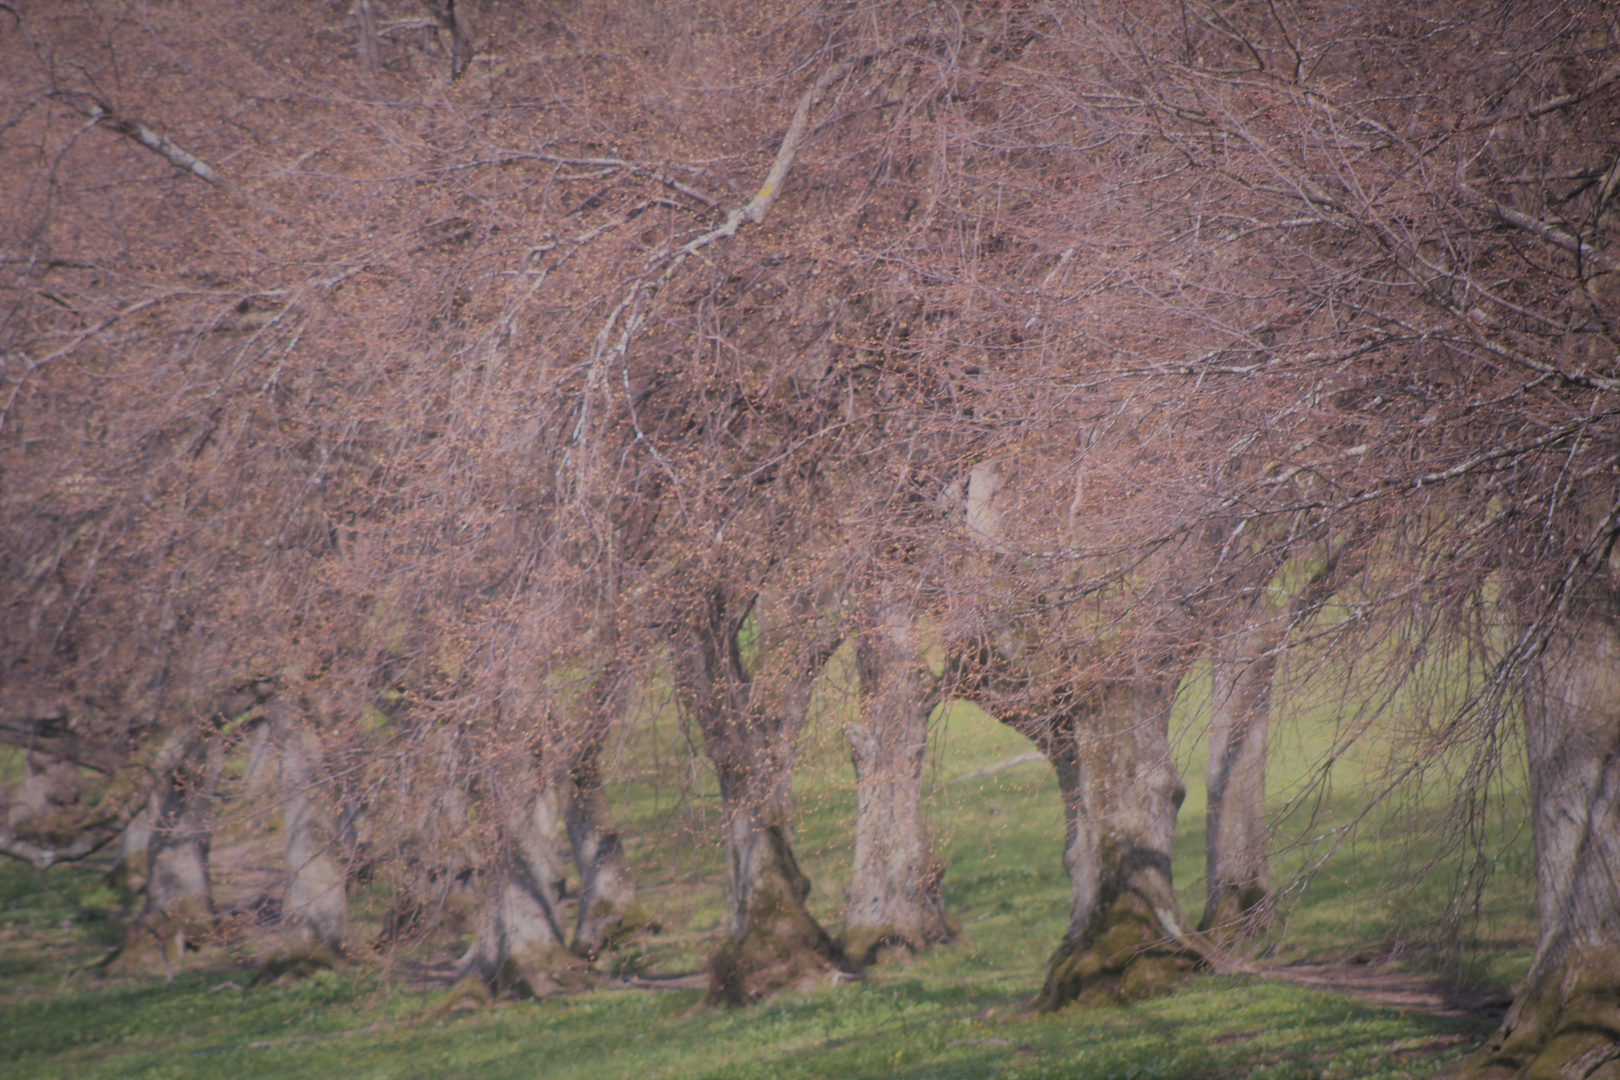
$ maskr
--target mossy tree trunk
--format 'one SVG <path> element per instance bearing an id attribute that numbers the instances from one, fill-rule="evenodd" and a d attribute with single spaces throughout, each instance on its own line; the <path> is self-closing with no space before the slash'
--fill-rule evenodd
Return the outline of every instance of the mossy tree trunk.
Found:
<path id="1" fill-rule="evenodd" d="M 492 856 L 485 864 L 483 900 L 474 941 L 462 960 L 464 976 L 461 986 L 482 995 L 514 992 L 520 996 L 546 997 L 585 977 L 585 964 L 566 947 L 561 892 L 565 869 L 552 794 L 543 789 L 533 771 L 525 766 L 508 769 L 491 795 L 500 823 Z"/>
<path id="2" fill-rule="evenodd" d="M 1139 1000 L 1171 988 L 1190 972 L 1197 956 L 1185 946 L 1187 934 L 1171 874 L 1171 837 L 1185 789 L 1171 762 L 1167 723 L 1180 670 L 1176 671 L 1148 670 L 1134 677 L 1074 694 L 1046 718 L 1015 718 L 1012 725 L 1034 737 L 1054 763 L 1064 803 L 1066 826 L 1064 859 L 1072 891 L 1071 921 L 1062 943 L 1051 958 L 1037 1007 L 1050 1010 L 1075 1002 L 1094 1004 Z"/>
<path id="3" fill-rule="evenodd" d="M 1524 703 L 1537 873 L 1538 943 L 1531 967 L 1500 1030 L 1488 1046 L 1445 1074 L 1460 1080 L 1559 1077 L 1593 1080 L 1620 1079 L 1620 594 L 1611 580 L 1590 582 L 1572 602 L 1564 629 L 1553 635 L 1526 682 Z"/>
<path id="4" fill-rule="evenodd" d="M 790 826 L 790 794 L 793 747 L 807 712 L 813 679 L 837 643 L 820 643 L 806 654 L 799 651 L 806 622 L 816 616 L 797 605 L 775 627 L 760 619 L 755 625 L 752 662 L 745 662 L 740 634 L 753 597 L 738 604 L 728 589 L 718 586 L 708 591 L 691 617 L 689 633 L 676 647 L 676 679 L 684 710 L 697 721 L 719 782 L 731 908 L 728 938 L 710 959 L 709 1002 L 736 1005 L 751 1002 L 779 989 L 801 985 L 849 965 L 842 952 L 804 906 L 811 887 L 793 855 Z"/>
<path id="5" fill-rule="evenodd" d="M 212 806 L 224 763 L 224 747 L 215 739 L 193 745 L 190 753 L 161 781 L 155 797 L 157 809 L 148 842 L 145 902 L 141 914 L 130 927 L 120 964 L 138 963 L 155 945 L 164 969 L 171 975 L 183 965 L 187 952 L 198 950 L 213 925 L 215 913 L 209 871 Z"/>
<path id="6" fill-rule="evenodd" d="M 987 601 L 982 610 L 985 630 L 975 658 L 963 662 L 964 670 L 977 670 L 975 687 L 992 713 L 1036 743 L 1055 767 L 1065 811 L 1064 864 L 1071 882 L 1071 920 L 1063 940 L 1050 959 L 1044 985 L 1033 1005 L 1051 1011 L 1070 1003 L 1097 1004 L 1142 1000 L 1181 982 L 1197 959 L 1173 885 L 1171 840 L 1185 788 L 1172 763 L 1168 730 L 1175 689 L 1186 669 L 1191 627 L 1129 655 L 1130 643 L 1111 637 L 1086 645 L 1083 655 L 1063 644 L 1067 634 L 1040 617 L 1045 599 L 1030 603 Z M 971 470 L 963 500 L 969 535 L 980 545 L 1003 556 L 1004 513 L 1012 492 L 999 464 L 983 463 Z M 1019 599 L 1023 582 L 1009 572 L 988 595 Z"/>
<path id="7" fill-rule="evenodd" d="M 1206 773 L 1207 804 L 1206 825 L 1207 895 L 1199 929 L 1225 938 L 1263 928 L 1269 915 L 1268 835 L 1265 804 L 1267 748 L 1272 688 L 1277 666 L 1275 651 L 1280 639 L 1280 623 L 1247 624 L 1216 638 L 1211 651 L 1212 702 Z M 1249 614 L 1264 616 L 1263 604 Z"/>
<path id="8" fill-rule="evenodd" d="M 283 814 L 287 876 L 282 906 L 282 919 L 290 952 L 315 954 L 333 958 L 342 954 L 348 930 L 347 875 L 336 857 L 338 835 L 320 773 L 324 755 L 320 739 L 289 705 L 279 702 L 271 711 L 271 725 L 282 756 Z"/>
<path id="9" fill-rule="evenodd" d="M 132 817 L 120 835 L 117 861 L 104 879 L 120 894 L 121 903 L 128 909 L 144 893 L 148 875 L 148 860 L 153 830 L 159 810 L 159 800 L 155 792 L 138 813 Z"/>
<path id="10" fill-rule="evenodd" d="M 918 641 L 916 623 L 903 604 L 888 599 L 868 605 L 867 625 L 857 641 L 857 662 L 861 683 L 860 715 L 846 731 L 856 776 L 856 808 L 853 871 L 842 946 L 852 960 L 872 963 L 881 947 L 894 946 L 916 951 L 931 943 L 951 940 L 956 933 L 946 916 L 940 892 L 944 870 L 923 821 L 920 804 L 930 713 L 941 700 L 942 675 L 931 671 Z"/>
<path id="11" fill-rule="evenodd" d="M 599 742 L 570 769 L 569 783 L 560 790 L 564 824 L 580 877 L 578 907 L 571 949 L 590 959 L 611 948 L 650 924 L 647 914 L 638 902 L 635 884 L 628 867 L 620 835 L 612 826 L 598 766 Z"/>
<path id="12" fill-rule="evenodd" d="M 615 661 L 609 661 L 597 674 L 576 714 L 564 725 L 551 756 L 559 761 L 554 785 L 579 877 L 579 899 L 571 949 L 580 956 L 594 958 L 651 924 L 639 902 L 618 831 L 614 827 L 602 784 L 599 756 L 614 721 L 624 705 L 629 673 Z"/>

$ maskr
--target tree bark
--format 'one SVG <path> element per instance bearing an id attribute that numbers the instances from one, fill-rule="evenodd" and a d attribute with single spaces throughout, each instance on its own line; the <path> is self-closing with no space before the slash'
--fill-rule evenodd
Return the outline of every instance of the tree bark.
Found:
<path id="1" fill-rule="evenodd" d="M 761 660 L 745 664 L 738 638 L 747 604 L 736 604 L 724 587 L 714 587 L 692 615 L 689 637 L 676 648 L 676 680 L 684 708 L 698 723 L 719 782 L 731 908 L 728 938 L 710 959 L 709 1002 L 740 1006 L 782 988 L 801 985 L 850 966 L 842 952 L 804 906 L 811 885 L 794 858 L 789 825 L 793 746 L 807 712 L 813 679 L 834 648 L 821 641 L 807 656 L 797 652 L 794 636 L 815 613 L 796 610 L 778 627 L 760 626 L 755 644 Z M 773 662 L 786 649 L 795 653 L 784 665 Z"/>
<path id="2" fill-rule="evenodd" d="M 1271 695 L 1277 663 L 1274 651 L 1281 633 L 1273 624 L 1263 623 L 1248 625 L 1216 639 L 1211 654 L 1212 704 L 1206 773 L 1207 803 L 1206 830 L 1207 895 L 1199 929 L 1225 938 L 1262 929 L 1269 915 L 1268 837 L 1265 802 L 1266 767 Z"/>
<path id="3" fill-rule="evenodd" d="M 1140 1000 L 1179 984 L 1198 959 L 1173 887 L 1171 839 L 1185 788 L 1173 765 L 1167 730 L 1175 689 L 1187 666 L 1184 646 L 1170 641 L 1128 660 L 1116 655 L 1125 643 L 1110 642 L 1109 675 L 1086 674 L 1104 667 L 1101 655 L 1077 655 L 1037 616 L 1042 604 L 1001 608 L 993 599 L 981 609 L 986 631 L 977 653 L 978 683 L 990 712 L 1034 741 L 1055 767 L 1065 810 L 1064 864 L 1071 882 L 1071 920 L 1062 942 L 1051 958 L 1035 1007 L 1052 1011 L 1074 1001 L 1087 1005 Z M 1003 510 L 997 495 L 1008 488 L 999 464 L 985 463 L 973 468 L 964 493 L 968 535 L 983 548 L 1002 552 Z M 1021 582 L 1011 574 L 997 593 L 1017 597 Z"/>
<path id="4" fill-rule="evenodd" d="M 484 988 L 480 995 L 514 993 L 521 997 L 547 997 L 585 976 L 584 963 L 565 946 L 560 889 L 565 873 L 558 835 L 556 807 L 531 771 L 526 766 L 507 778 L 498 797 L 504 808 L 495 854 L 486 866 L 483 906 L 474 942 L 462 959 L 464 989 Z"/>
<path id="5" fill-rule="evenodd" d="M 556 734 L 555 745 L 545 747 L 547 774 L 555 793 L 580 879 L 578 907 L 571 949 L 583 958 L 594 959 L 652 923 L 639 903 L 619 834 L 614 827 L 603 788 L 599 762 L 601 751 L 614 720 L 623 707 L 627 672 L 612 660 L 597 670 L 580 703 Z M 612 649 L 618 644 L 610 639 L 605 648 Z"/>
<path id="6" fill-rule="evenodd" d="M 946 916 L 939 888 L 945 871 L 922 820 L 920 801 L 928 734 L 928 716 L 942 697 L 942 676 L 930 671 L 917 638 L 915 621 L 900 603 L 888 600 L 872 604 L 869 623 L 857 642 L 857 661 L 861 682 L 861 716 L 846 731 L 856 775 L 857 800 L 852 881 L 842 944 L 848 957 L 862 964 L 872 963 L 882 947 L 897 946 L 916 952 L 928 944 L 952 940 L 956 933 Z"/>
<path id="7" fill-rule="evenodd" d="M 337 832 L 331 811 L 323 795 L 317 772 L 324 755 L 319 738 L 307 725 L 299 723 L 291 708 L 284 705 L 274 711 L 272 721 L 282 754 L 283 812 L 287 877 L 282 908 L 282 920 L 290 953 L 326 954 L 327 959 L 343 954 L 348 928 L 347 876 L 335 857 Z"/>
<path id="8" fill-rule="evenodd" d="M 1620 764 L 1620 595 L 1611 581 L 1594 581 L 1578 595 L 1562 628 L 1553 635 L 1526 682 L 1524 702 L 1537 872 L 1538 943 L 1531 967 L 1500 1030 L 1488 1046 L 1445 1074 L 1471 1080 L 1553 1077 L 1612 1080 L 1620 1075 Z"/>
<path id="9" fill-rule="evenodd" d="M 116 960 L 125 967 L 143 960 L 155 944 L 161 963 L 169 978 L 183 966 L 187 952 L 197 950 L 213 924 L 215 912 L 209 875 L 210 815 L 224 760 L 224 747 L 216 740 L 194 746 L 190 754 L 161 783 L 155 797 L 157 810 L 149 838 L 144 908 L 126 932 L 126 943 Z"/>
<path id="10" fill-rule="evenodd" d="M 574 763 L 569 782 L 561 790 L 563 819 L 580 878 L 577 918 L 571 948 L 582 957 L 594 958 L 606 949 L 611 949 L 650 924 L 649 916 L 639 903 L 634 882 L 630 875 L 619 833 L 613 829 L 598 768 L 599 743 Z"/>
<path id="11" fill-rule="evenodd" d="M 31 819 L 48 813 L 70 810 L 80 802 L 83 794 L 83 784 L 74 763 L 29 749 L 24 755 L 24 773 L 13 794 L 13 799 L 5 811 L 7 825 L 15 829 Z"/>
<path id="12" fill-rule="evenodd" d="M 148 858 L 154 826 L 159 812 L 159 800 L 155 794 L 129 822 L 120 835 L 117 861 L 104 880 L 119 892 L 126 911 L 132 907 L 136 899 L 144 893 L 148 878 Z"/>
<path id="13" fill-rule="evenodd" d="M 1170 989 L 1190 972 L 1198 955 L 1186 945 L 1186 926 L 1172 882 L 1171 837 L 1185 789 L 1172 764 L 1168 738 L 1169 713 L 1180 671 L 1146 670 L 1134 678 L 1076 692 L 1046 716 L 1012 716 L 1005 721 L 1034 740 L 1054 763 L 1064 803 L 1066 827 L 1064 861 L 1071 883 L 1071 921 L 1063 941 L 1051 959 L 1036 1007 L 1049 1011 L 1073 1002 L 1089 1005 L 1139 1000 Z"/>

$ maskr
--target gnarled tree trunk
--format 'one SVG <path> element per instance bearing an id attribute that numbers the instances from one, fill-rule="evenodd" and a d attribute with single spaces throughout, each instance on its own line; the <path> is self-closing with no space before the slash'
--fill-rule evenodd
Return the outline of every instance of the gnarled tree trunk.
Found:
<path id="1" fill-rule="evenodd" d="M 614 719 L 623 705 L 626 673 L 619 664 L 611 660 L 597 674 L 584 703 L 559 734 L 558 745 L 547 750 L 558 766 L 551 774 L 580 879 L 578 907 L 571 949 L 580 956 L 593 959 L 652 923 L 639 903 L 619 834 L 613 826 L 602 784 L 599 756 Z"/>
<path id="2" fill-rule="evenodd" d="M 462 959 L 463 987 L 481 986 L 495 993 L 515 992 L 520 996 L 546 997 L 584 976 L 584 963 L 566 947 L 560 894 L 565 872 L 552 794 L 543 790 L 532 770 L 525 766 L 512 768 L 495 797 L 501 820 L 494 853 L 485 866 L 483 905 L 473 943 Z"/>
<path id="3" fill-rule="evenodd" d="M 946 916 L 939 890 L 944 871 L 922 820 L 920 801 L 928 734 L 928 716 L 941 699 L 942 678 L 928 669 L 910 612 L 893 600 L 871 604 L 868 626 L 857 641 L 857 660 L 861 681 L 861 715 L 846 731 L 856 775 L 856 808 L 853 871 L 842 945 L 851 960 L 872 963 L 881 947 L 898 946 L 915 951 L 930 943 L 952 940 L 956 933 Z"/>
<path id="4" fill-rule="evenodd" d="M 1265 801 L 1267 747 L 1272 686 L 1277 664 L 1274 651 L 1281 635 L 1276 623 L 1245 626 L 1216 639 L 1211 655 L 1212 705 L 1206 771 L 1207 805 L 1206 828 L 1207 897 L 1199 929 L 1224 937 L 1259 929 L 1269 914 L 1268 840 Z"/>
<path id="5" fill-rule="evenodd" d="M 283 810 L 287 878 L 282 906 L 282 921 L 288 936 L 289 951 L 330 959 L 342 954 L 349 924 L 345 871 L 336 858 L 337 828 L 317 775 L 324 754 L 318 736 L 284 704 L 273 709 L 271 722 L 282 754 Z"/>
<path id="6" fill-rule="evenodd" d="M 1064 939 L 1050 960 L 1037 1007 L 1052 1011 L 1074 1001 L 1090 1005 L 1147 998 L 1181 981 L 1197 960 L 1172 883 L 1172 834 L 1185 788 L 1173 765 L 1167 730 L 1176 687 L 1187 667 L 1183 644 L 1167 641 L 1128 660 L 1116 654 L 1131 645 L 1115 640 L 1093 643 L 1079 656 L 1038 617 L 1046 601 L 1002 606 L 992 596 L 981 609 L 988 632 L 978 648 L 979 684 L 989 711 L 1036 743 L 1054 765 L 1065 809 L 1064 863 L 1071 882 L 1071 920 Z M 969 533 L 983 548 L 1002 548 L 1005 481 L 998 464 L 976 465 L 968 479 L 964 502 Z M 1005 596 L 1016 597 L 1021 586 L 1016 575 L 1007 575 Z M 1102 648 L 1116 655 L 1103 665 Z"/>
<path id="7" fill-rule="evenodd" d="M 618 832 L 612 826 L 596 758 L 600 743 L 576 761 L 570 772 L 569 782 L 560 789 L 563 819 L 580 878 L 577 918 L 571 948 L 582 957 L 593 958 L 651 924 L 648 915 L 639 903 Z"/>
<path id="8" fill-rule="evenodd" d="M 1064 861 L 1072 884 L 1071 920 L 1063 942 L 1052 956 L 1037 1006 L 1054 1010 L 1074 1000 L 1086 1005 L 1137 1000 L 1159 993 L 1183 979 L 1197 958 L 1186 945 L 1186 926 L 1171 880 L 1171 837 L 1185 789 L 1171 762 L 1167 721 L 1180 668 L 1174 671 L 1146 670 L 1135 678 L 1076 692 L 1046 717 L 1014 717 L 1006 721 L 1035 740 L 1054 763 L 1064 802 L 1066 826 Z"/>
<path id="9" fill-rule="evenodd" d="M 157 946 L 164 969 L 171 976 L 182 965 L 188 950 L 196 951 L 213 924 L 215 912 L 209 875 L 210 815 L 224 760 L 224 747 L 215 739 L 197 745 L 161 783 L 155 797 L 157 810 L 148 842 L 146 898 L 142 912 L 128 930 L 125 948 L 117 960 L 126 965 L 145 955 L 153 944 Z"/>
<path id="10" fill-rule="evenodd" d="M 1457 1078 L 1571 1077 L 1580 1080 L 1612 1080 L 1620 1075 L 1620 594 L 1611 581 L 1595 581 L 1578 594 L 1563 628 L 1553 635 L 1526 682 L 1524 697 L 1537 873 L 1538 943 L 1531 967 L 1499 1032 L 1487 1047 L 1446 1073 Z"/>
<path id="11" fill-rule="evenodd" d="M 711 958 L 709 1002 L 735 1005 L 750 1002 L 778 989 L 802 984 L 849 965 L 842 952 L 804 906 L 811 884 L 794 859 L 789 825 L 793 746 L 807 711 L 813 680 L 836 641 L 784 665 L 767 662 L 800 643 L 791 639 L 815 613 L 794 610 L 781 627 L 760 626 L 755 646 L 761 659 L 752 665 L 744 663 L 739 635 L 743 620 L 736 613 L 750 606 L 732 603 L 728 590 L 718 586 L 708 592 L 692 618 L 688 639 L 677 646 L 676 679 L 684 708 L 697 720 L 719 782 L 731 909 L 728 938 Z"/>

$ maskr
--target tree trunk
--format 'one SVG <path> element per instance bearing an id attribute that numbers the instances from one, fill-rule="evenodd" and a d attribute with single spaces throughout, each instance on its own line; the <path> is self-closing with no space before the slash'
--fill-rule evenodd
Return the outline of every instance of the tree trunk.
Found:
<path id="1" fill-rule="evenodd" d="M 1066 824 L 1064 863 L 1070 877 L 1073 903 L 1069 931 L 1049 962 L 1046 981 L 1036 1004 L 1047 1011 L 1075 1001 L 1085 1004 L 1134 1001 L 1160 993 L 1184 979 L 1197 958 L 1186 946 L 1186 929 L 1171 877 L 1171 839 L 1185 789 L 1171 762 L 1167 723 L 1179 672 L 1147 671 L 1137 677 L 1075 696 L 1051 719 L 1033 723 L 1015 718 L 1011 723 L 1036 739 L 1054 763 L 1064 800 Z"/>
<path id="2" fill-rule="evenodd" d="M 565 873 L 552 796 L 542 788 L 532 771 L 525 767 L 508 777 L 503 791 L 495 797 L 505 805 L 495 853 L 486 866 L 483 905 L 474 942 L 461 961 L 465 975 L 459 986 L 478 995 L 514 993 L 521 997 L 547 997 L 581 980 L 585 965 L 566 948 L 563 928 L 561 888 Z"/>
<path id="3" fill-rule="evenodd" d="M 848 960 L 804 906 L 811 887 L 793 855 L 789 825 L 793 746 L 807 711 L 813 678 L 833 649 L 824 645 L 808 657 L 800 655 L 766 674 L 781 649 L 795 649 L 793 636 L 814 613 L 797 611 L 779 627 L 762 626 L 757 633 L 758 663 L 745 665 L 738 639 L 742 623 L 724 588 L 711 589 L 693 620 L 692 633 L 676 650 L 677 685 L 685 708 L 697 721 L 719 782 L 731 909 L 729 937 L 711 958 L 709 1001 L 738 1006 L 782 988 L 803 985 L 835 970 L 849 970 Z"/>
<path id="4" fill-rule="evenodd" d="M 630 875 L 619 834 L 612 829 L 597 764 L 598 745 L 574 764 L 569 782 L 560 790 L 564 822 L 580 877 L 577 919 L 571 948 L 580 955 L 592 959 L 651 924 L 648 915 L 638 902 L 635 885 Z"/>
<path id="5" fill-rule="evenodd" d="M 591 960 L 653 924 L 639 903 L 619 834 L 614 828 L 603 789 L 599 763 L 600 753 L 614 721 L 625 704 L 626 670 L 611 660 L 597 670 L 593 680 L 544 753 L 550 762 L 545 774 L 555 790 L 580 880 L 577 915 L 571 947 L 576 954 Z M 610 639 L 604 646 L 611 650 L 618 643 Z"/>
<path id="6" fill-rule="evenodd" d="M 343 953 L 348 927 L 348 908 L 345 873 L 335 857 L 337 831 L 316 772 L 324 756 L 318 736 L 298 720 L 285 705 L 274 712 L 272 721 L 282 754 L 283 810 L 287 879 L 281 911 L 289 953 L 306 953 L 329 961 Z"/>
<path id="7" fill-rule="evenodd" d="M 1525 714 L 1537 872 L 1538 943 L 1531 967 L 1499 1032 L 1487 1047 L 1446 1073 L 1459 1078 L 1567 1077 L 1588 1080 L 1620 1078 L 1620 764 L 1620 596 L 1609 582 L 1592 582 L 1578 595 L 1560 632 L 1555 633 L 1526 683 Z"/>
<path id="8" fill-rule="evenodd" d="M 881 948 L 896 945 L 916 952 L 929 943 L 950 941 L 956 934 L 945 914 L 939 888 L 944 872 L 923 822 L 920 803 L 930 713 L 941 699 L 942 677 L 930 671 L 918 642 L 914 621 L 901 605 L 892 602 L 873 605 L 872 620 L 858 642 L 857 657 L 862 686 L 861 717 L 846 731 L 856 775 L 857 800 L 852 881 L 842 944 L 848 957 L 862 964 L 872 963 Z"/>
<path id="9" fill-rule="evenodd" d="M 144 894 L 148 878 L 148 860 L 153 831 L 158 816 L 160 799 L 155 793 L 126 826 L 120 836 L 117 861 L 105 878 L 106 883 L 116 890 L 126 911 L 132 908 L 136 898 Z"/>
<path id="10" fill-rule="evenodd" d="M 13 800 L 6 809 L 6 824 L 13 828 L 48 813 L 69 810 L 80 802 L 83 794 L 83 784 L 75 764 L 28 749 L 24 754 L 24 775 L 16 787 Z"/>
<path id="11" fill-rule="evenodd" d="M 1218 637 L 1212 651 L 1212 706 L 1206 772 L 1207 799 L 1206 838 L 1207 894 L 1199 929 L 1225 938 L 1261 929 L 1270 915 L 1265 780 L 1271 694 L 1277 663 L 1274 651 L 1281 633 L 1263 623 L 1237 630 L 1228 637 Z"/>
<path id="12" fill-rule="evenodd" d="M 215 913 L 209 876 L 210 812 L 224 762 L 224 748 L 218 741 L 209 741 L 197 746 L 161 784 L 155 796 L 157 810 L 150 835 L 147 856 L 146 900 L 141 914 L 128 930 L 125 947 L 117 957 L 121 966 L 140 962 L 155 944 L 163 967 L 170 978 L 183 964 L 187 951 L 196 951 L 212 926 Z"/>
<path id="13" fill-rule="evenodd" d="M 1063 941 L 1049 961 L 1045 983 L 1034 1005 L 1051 1011 L 1074 1001 L 1089 1004 L 1136 1001 L 1166 990 L 1186 977 L 1196 960 L 1172 882 L 1172 834 L 1185 788 L 1172 763 L 1167 729 L 1175 688 L 1187 667 L 1180 645 L 1166 645 L 1149 659 L 1139 658 L 1111 678 L 1075 683 L 1073 672 L 1096 668 L 1098 657 L 1075 656 L 1031 614 L 1043 605 L 1001 608 L 993 599 L 981 609 L 987 631 L 977 657 L 979 684 L 993 713 L 1036 743 L 1054 765 L 1065 809 L 1064 863 L 1071 882 L 1071 920 Z M 1000 549 L 1003 526 L 997 496 L 1006 486 L 999 466 L 989 462 L 973 468 L 965 491 L 968 532 L 983 548 Z M 1012 577 L 989 595 L 1017 596 L 1022 583 Z"/>

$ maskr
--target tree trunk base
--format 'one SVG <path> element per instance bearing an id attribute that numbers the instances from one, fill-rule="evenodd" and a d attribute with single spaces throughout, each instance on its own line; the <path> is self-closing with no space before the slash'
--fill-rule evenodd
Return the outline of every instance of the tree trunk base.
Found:
<path id="1" fill-rule="evenodd" d="M 622 910 L 610 900 L 604 897 L 592 904 L 588 913 L 579 921 L 587 930 L 577 933 L 571 949 L 575 954 L 587 960 L 594 960 L 604 953 L 609 952 L 642 935 L 660 933 L 663 928 L 641 904 L 633 901 Z"/>
<path id="2" fill-rule="evenodd" d="M 749 1004 L 781 989 L 806 989 L 833 972 L 853 973 L 854 965 L 804 907 L 802 896 L 785 875 L 778 872 L 766 876 L 755 888 L 747 917 L 748 930 L 741 939 L 729 938 L 709 960 L 710 987 L 705 1004 L 735 1006 Z"/>
<path id="3" fill-rule="evenodd" d="M 956 940 L 960 931 L 958 926 L 941 912 L 931 912 L 929 918 L 913 921 L 921 926 L 908 931 L 891 923 L 853 926 L 846 929 L 839 943 L 844 955 L 852 962 L 863 968 L 879 963 L 888 955 L 902 953 L 913 956 L 930 945 L 948 943 Z"/>
<path id="4" fill-rule="evenodd" d="M 1565 988 L 1553 985 L 1522 993 L 1492 1041 L 1486 1047 L 1437 1075 L 1438 1080 L 1620 1080 L 1620 979 L 1615 971 L 1579 975 Z"/>
<path id="5" fill-rule="evenodd" d="M 310 939 L 279 947 L 261 964 L 250 985 L 282 984 L 305 978 L 325 970 L 340 970 L 347 964 L 342 954 Z"/>
<path id="6" fill-rule="evenodd" d="M 501 1000 L 541 1000 L 564 993 L 589 989 L 596 984 L 596 977 L 584 960 L 565 948 L 542 952 L 537 949 L 518 956 L 509 956 L 491 970 L 475 969 L 462 976 L 452 987 L 445 1006 L 452 1009 L 491 1004 Z"/>
<path id="7" fill-rule="evenodd" d="M 1216 943 L 1225 944 L 1237 939 L 1261 933 L 1272 925 L 1274 914 L 1268 890 L 1260 884 L 1252 882 L 1242 887 L 1233 886 L 1217 890 L 1207 903 L 1197 929 Z"/>
<path id="8" fill-rule="evenodd" d="M 163 914 L 149 913 L 135 917 L 127 924 L 123 943 L 97 966 L 101 975 L 163 975 L 170 978 L 184 970 L 191 955 L 200 951 L 215 929 L 213 916 L 202 904 L 182 906 Z"/>
<path id="9" fill-rule="evenodd" d="M 1194 968 L 1197 960 L 1175 941 L 1168 939 L 1158 919 L 1140 900 L 1127 893 L 1096 915 L 1082 936 L 1064 941 L 1049 962 L 1045 984 L 1033 1005 L 1039 1011 L 1052 1011 L 1073 1003 L 1088 1007 L 1135 1002 L 1168 992 L 1184 982 Z"/>
<path id="10" fill-rule="evenodd" d="M 543 955 L 534 954 L 508 958 L 492 971 L 470 970 L 454 983 L 439 1010 L 444 1012 L 480 1008 L 505 1000 L 543 1000 L 566 992 L 587 990 L 596 984 L 596 978 L 584 961 L 566 949 Z"/>

